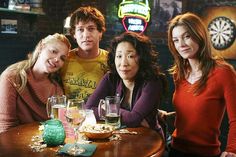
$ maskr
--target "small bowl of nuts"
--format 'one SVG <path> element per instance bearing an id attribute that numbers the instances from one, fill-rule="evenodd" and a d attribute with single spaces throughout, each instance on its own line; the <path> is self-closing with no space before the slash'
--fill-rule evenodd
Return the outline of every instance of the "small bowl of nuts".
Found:
<path id="1" fill-rule="evenodd" d="M 93 125 L 87 125 L 83 126 L 83 128 L 81 129 L 84 134 L 90 139 L 102 139 L 109 138 L 112 134 L 113 130 L 114 132 L 114 127 L 110 125 L 104 124 L 95 124 Z"/>

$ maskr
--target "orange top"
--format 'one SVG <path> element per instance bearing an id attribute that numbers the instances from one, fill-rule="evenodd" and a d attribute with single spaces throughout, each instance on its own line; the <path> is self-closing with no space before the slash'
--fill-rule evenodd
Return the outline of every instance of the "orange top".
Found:
<path id="1" fill-rule="evenodd" d="M 177 115 L 176 116 L 176 121 L 175 125 L 176 129 L 173 134 L 173 138 L 172 145 L 175 149 L 188 153 L 210 156 L 211 155 L 216 155 L 220 154 L 220 142 L 218 138 L 220 134 L 220 127 L 225 110 L 226 108 L 228 113 L 229 121 L 229 128 L 228 141 L 226 151 L 236 153 L 236 76 L 235 72 L 232 72 L 228 67 L 224 66 L 225 67 L 216 67 L 210 74 L 207 82 L 206 87 L 199 95 L 195 96 L 193 95 L 193 91 L 191 88 L 196 84 L 191 84 L 185 80 L 177 84 L 173 97 L 173 103 L 175 107 Z"/>

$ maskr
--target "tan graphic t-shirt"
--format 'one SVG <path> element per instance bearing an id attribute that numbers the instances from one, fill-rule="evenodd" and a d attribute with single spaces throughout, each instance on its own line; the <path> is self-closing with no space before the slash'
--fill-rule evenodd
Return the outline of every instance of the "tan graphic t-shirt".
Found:
<path id="1" fill-rule="evenodd" d="M 70 52 L 70 54 L 69 58 L 66 62 L 61 72 L 62 79 L 65 92 L 65 93 L 68 97 L 69 98 L 75 98 L 87 100 L 88 96 L 92 94 L 96 87 L 107 70 L 107 56 L 108 52 L 106 50 L 100 49 L 99 50 L 100 53 L 99 56 L 93 59 L 83 59 L 79 58 L 76 54 L 77 49 L 75 49 Z"/>

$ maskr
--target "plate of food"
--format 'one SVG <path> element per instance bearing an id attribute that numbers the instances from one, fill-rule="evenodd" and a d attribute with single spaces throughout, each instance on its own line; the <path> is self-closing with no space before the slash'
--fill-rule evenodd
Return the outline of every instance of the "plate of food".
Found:
<path id="1" fill-rule="evenodd" d="M 112 136 L 113 130 L 114 132 L 114 127 L 110 125 L 104 124 L 96 124 L 92 125 L 87 125 L 83 126 L 83 128 L 81 129 L 84 134 L 90 139 L 101 139 L 110 138 L 108 137 Z"/>

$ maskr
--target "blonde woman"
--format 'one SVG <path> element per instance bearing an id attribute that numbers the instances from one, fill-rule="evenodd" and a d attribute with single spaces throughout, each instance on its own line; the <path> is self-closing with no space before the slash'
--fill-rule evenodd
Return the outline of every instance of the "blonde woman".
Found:
<path id="1" fill-rule="evenodd" d="M 71 46 L 69 40 L 65 36 L 61 34 L 56 33 L 52 35 L 49 35 L 40 41 L 37 45 L 33 53 L 29 55 L 27 60 L 21 61 L 10 66 L 1 74 L 0 79 L 0 133 L 6 131 L 10 128 L 18 125 L 35 121 L 42 121 L 48 118 L 45 105 L 48 98 L 49 97 L 56 94 L 63 94 L 63 92 L 59 79 L 57 72 L 64 64 Z"/>

